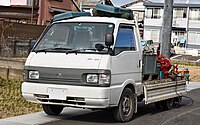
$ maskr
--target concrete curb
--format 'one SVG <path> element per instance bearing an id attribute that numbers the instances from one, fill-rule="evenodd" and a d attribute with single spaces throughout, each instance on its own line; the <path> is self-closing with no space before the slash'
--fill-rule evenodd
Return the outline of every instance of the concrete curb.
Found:
<path id="1" fill-rule="evenodd" d="M 40 112 L 34 113 L 18 116 L 2 119 L 0 119 L 0 125 L 37 125 L 51 122 L 72 117 L 81 115 L 86 114 L 92 112 L 91 110 L 82 109 L 70 108 L 65 108 L 61 114 L 62 115 L 56 116 L 49 116 L 44 113 L 45 112 Z"/>

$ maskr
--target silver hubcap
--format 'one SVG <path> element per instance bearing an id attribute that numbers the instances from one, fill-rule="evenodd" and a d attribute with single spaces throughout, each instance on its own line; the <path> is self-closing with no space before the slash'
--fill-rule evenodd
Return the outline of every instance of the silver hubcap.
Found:
<path id="1" fill-rule="evenodd" d="M 132 102 L 130 96 L 126 95 L 123 100 L 122 105 L 122 112 L 123 110 L 124 115 L 129 115 L 132 108 Z"/>
<path id="2" fill-rule="evenodd" d="M 172 99 L 171 98 L 168 102 L 168 104 L 170 108 L 174 106 L 174 100 Z"/>

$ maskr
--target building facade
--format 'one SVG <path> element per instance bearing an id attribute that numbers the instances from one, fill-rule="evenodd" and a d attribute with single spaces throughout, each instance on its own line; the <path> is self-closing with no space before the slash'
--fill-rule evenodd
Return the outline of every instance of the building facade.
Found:
<path id="1" fill-rule="evenodd" d="M 63 12 L 72 11 L 73 5 L 71 1 L 69 0 L 0 0 L 0 20 L 8 21 L 12 22 L 25 23 L 30 24 L 45 25 L 49 23 L 52 17 L 56 14 L 62 13 Z"/>
<path id="2" fill-rule="evenodd" d="M 144 2 L 151 2 L 147 0 L 134 0 L 131 2 L 126 4 L 121 6 L 121 7 L 125 8 L 129 8 L 129 9 L 133 10 L 134 15 L 137 17 L 139 28 L 141 36 L 142 40 L 143 39 L 144 29 L 144 21 L 145 9 Z"/>
<path id="3" fill-rule="evenodd" d="M 72 4 L 70 0 L 39 0 L 39 6 L 38 15 L 39 13 L 38 17 L 38 21 L 37 24 L 40 25 L 44 25 L 48 24 L 54 15 L 65 12 L 70 11 L 72 11 Z"/>
<path id="4" fill-rule="evenodd" d="M 188 1 L 178 2 L 178 1 L 174 3 L 173 18 L 172 37 L 171 41 L 173 45 L 188 48 L 200 49 L 200 4 L 190 2 L 187 0 Z M 144 26 L 144 39 L 151 39 L 155 42 L 160 42 L 161 40 L 161 34 L 163 15 L 163 9 L 164 3 L 148 2 L 144 2 L 145 9 Z"/>
<path id="5" fill-rule="evenodd" d="M 113 4 L 111 0 L 78 0 L 78 2 L 82 11 L 87 12 L 92 12 L 93 8 L 98 4 L 103 4 L 113 6 Z"/>

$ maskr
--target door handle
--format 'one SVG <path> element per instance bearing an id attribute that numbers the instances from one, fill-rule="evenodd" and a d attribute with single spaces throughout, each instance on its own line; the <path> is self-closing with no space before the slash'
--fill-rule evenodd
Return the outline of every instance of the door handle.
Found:
<path id="1" fill-rule="evenodd" d="M 143 60 L 140 60 L 138 61 L 139 65 L 138 63 L 138 68 L 141 68 L 141 61 Z"/>

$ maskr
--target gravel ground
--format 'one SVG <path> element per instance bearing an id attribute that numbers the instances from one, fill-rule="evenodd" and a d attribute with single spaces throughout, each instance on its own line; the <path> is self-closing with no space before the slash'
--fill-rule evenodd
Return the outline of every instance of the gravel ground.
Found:
<path id="1" fill-rule="evenodd" d="M 200 66 L 190 66 L 180 65 L 180 67 L 188 68 L 188 69 L 190 73 L 190 81 L 195 82 L 199 82 L 200 80 Z"/>

